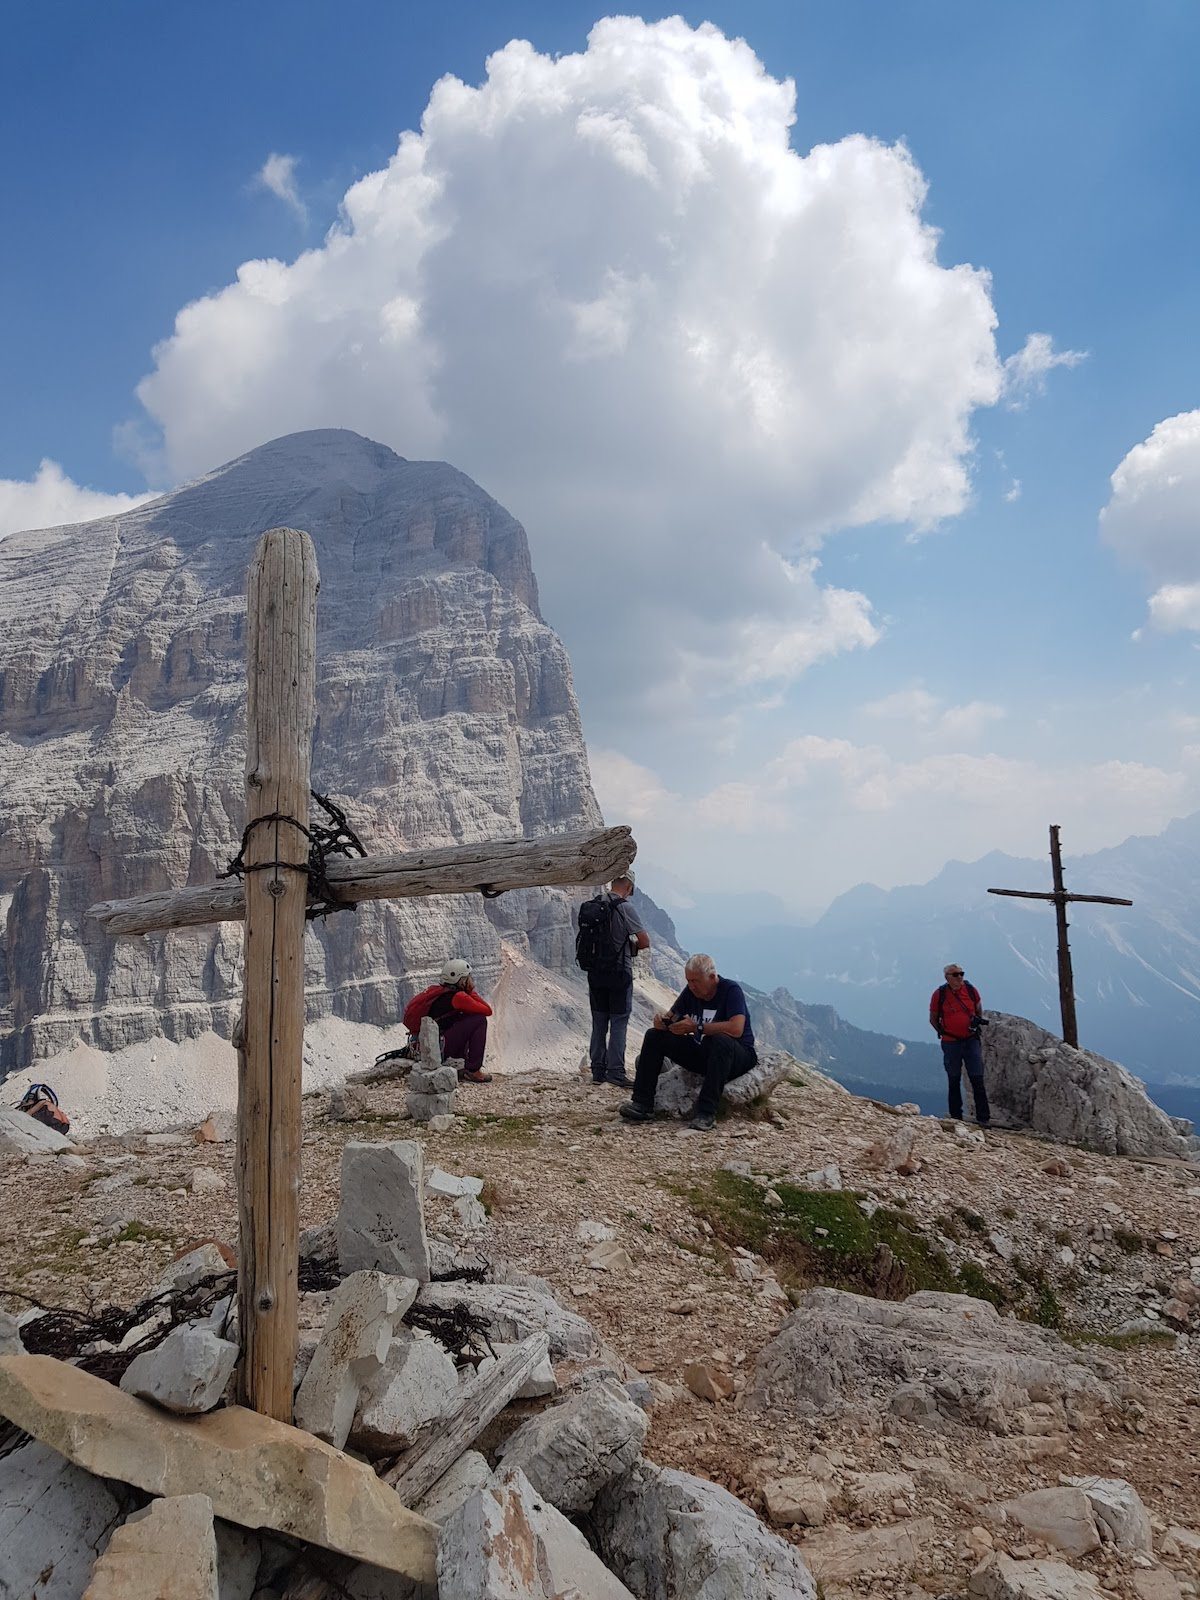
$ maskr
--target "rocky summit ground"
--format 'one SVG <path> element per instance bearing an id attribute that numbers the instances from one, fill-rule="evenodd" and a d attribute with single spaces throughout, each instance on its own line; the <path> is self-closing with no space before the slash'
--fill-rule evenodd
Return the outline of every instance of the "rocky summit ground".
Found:
<path id="1" fill-rule="evenodd" d="M 1200 1345 L 1189 1334 L 1200 1282 L 1200 1169 L 1181 1161 L 1110 1158 L 1013 1132 L 978 1133 L 860 1100 L 802 1067 L 767 1102 L 721 1120 L 712 1134 L 688 1132 L 676 1120 L 629 1128 L 617 1118 L 620 1090 L 535 1072 L 462 1089 L 453 1129 L 432 1135 L 405 1120 L 402 1079 L 306 1096 L 302 1225 L 324 1225 L 336 1212 L 341 1153 L 347 1139 L 423 1138 L 427 1166 L 483 1178 L 486 1224 L 472 1208 L 430 1197 L 429 1230 L 546 1279 L 648 1383 L 654 1403 L 647 1457 L 714 1479 L 766 1516 L 765 1490 L 786 1476 L 815 1476 L 829 1495 L 828 1525 L 908 1532 L 878 1541 L 875 1576 L 835 1575 L 824 1587 L 849 1593 L 962 1594 L 987 1550 L 1068 1560 L 1117 1595 L 1156 1600 L 1200 1592 L 1200 1541 L 1186 1536 L 1200 1525 Z M 805 1290 L 819 1283 L 895 1299 L 923 1288 L 971 1293 L 1014 1316 L 1058 1330 L 1082 1355 L 1103 1357 L 1129 1403 L 1046 1433 L 927 1427 L 885 1413 L 844 1408 L 806 1417 L 757 1406 L 751 1392 L 756 1361 Z M 237 1244 L 232 1142 L 196 1143 L 190 1129 L 95 1141 L 76 1159 L 0 1165 L 0 1287 L 49 1305 L 136 1301 L 171 1258 L 200 1238 Z M 1156 1534 L 1154 1559 L 1110 1544 L 1067 1557 L 1015 1522 L 987 1515 L 985 1506 L 1078 1476 L 1126 1479 L 1141 1494 Z M 829 1531 L 795 1526 L 784 1534 L 814 1551 Z M 10 1296 L 0 1306 L 19 1312 L 28 1302 Z"/>

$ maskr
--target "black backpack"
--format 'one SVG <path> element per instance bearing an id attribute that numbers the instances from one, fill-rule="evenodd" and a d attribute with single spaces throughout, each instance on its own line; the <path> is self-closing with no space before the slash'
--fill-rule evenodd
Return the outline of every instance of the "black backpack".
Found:
<path id="1" fill-rule="evenodd" d="M 576 961 L 578 966 L 591 976 L 617 975 L 622 969 L 618 951 L 619 941 L 615 923 L 619 903 L 603 893 L 583 903 L 579 908 L 576 944 Z"/>

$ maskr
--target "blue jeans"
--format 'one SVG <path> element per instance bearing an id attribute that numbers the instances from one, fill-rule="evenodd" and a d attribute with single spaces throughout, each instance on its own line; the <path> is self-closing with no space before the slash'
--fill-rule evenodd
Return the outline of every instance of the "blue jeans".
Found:
<path id="1" fill-rule="evenodd" d="M 949 1113 L 952 1119 L 962 1120 L 963 1105 L 961 1073 L 965 1069 L 970 1082 L 977 1123 L 987 1125 L 990 1120 L 990 1111 L 984 1078 L 981 1041 L 977 1034 L 964 1040 L 941 1040 L 943 1059 L 949 1082 Z"/>
<path id="2" fill-rule="evenodd" d="M 632 1009 L 632 975 L 601 981 L 589 978 L 589 999 L 592 1021 L 589 1055 L 593 1081 L 624 1081 L 627 1031 Z"/>

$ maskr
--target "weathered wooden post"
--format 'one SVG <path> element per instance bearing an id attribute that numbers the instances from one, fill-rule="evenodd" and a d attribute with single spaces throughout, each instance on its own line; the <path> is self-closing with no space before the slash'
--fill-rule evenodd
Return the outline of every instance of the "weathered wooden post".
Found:
<path id="1" fill-rule="evenodd" d="M 1067 901 L 1062 864 L 1059 825 L 1050 825 L 1050 849 L 1057 929 L 1057 954 L 1062 1036 L 1065 1042 L 1073 1047 L 1078 1048 L 1078 1032 L 1073 979 L 1073 969 L 1068 938 Z"/>
<path id="2" fill-rule="evenodd" d="M 247 703 L 244 991 L 240 1047 L 237 1140 L 239 1220 L 239 1316 L 242 1345 L 241 1398 L 252 1409 L 290 1423 L 297 1338 L 298 1208 L 300 1172 L 302 1067 L 305 1012 L 304 957 L 308 840 L 302 829 L 309 816 L 311 746 L 315 712 L 317 563 L 309 535 L 290 529 L 274 529 L 262 535 L 249 576 L 247 615 Z"/>

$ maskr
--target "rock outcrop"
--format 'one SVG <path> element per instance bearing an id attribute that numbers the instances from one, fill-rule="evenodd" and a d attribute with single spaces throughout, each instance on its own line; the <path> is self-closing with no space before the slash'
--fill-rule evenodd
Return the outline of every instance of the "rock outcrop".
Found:
<path id="1" fill-rule="evenodd" d="M 1073 1348 L 1047 1329 L 1001 1317 L 992 1304 L 962 1295 L 923 1291 L 895 1303 L 823 1287 L 808 1292 L 758 1359 L 753 1392 L 753 1403 L 802 1415 L 880 1412 L 935 1428 L 968 1425 L 1003 1434 L 1064 1432 L 1078 1419 L 1118 1405 L 1122 1395 L 1106 1364 Z"/>
<path id="2" fill-rule="evenodd" d="M 341 802 L 371 851 L 384 852 L 598 824 L 567 652 L 541 617 L 524 529 L 477 485 L 445 463 L 411 462 L 349 431 L 321 430 L 278 439 L 169 495 L 112 518 L 10 536 L 0 547 L 0 710 L 0 905 L 6 917 L 0 961 L 0 1073 L 82 1041 L 106 1051 L 161 1036 L 180 1042 L 211 1031 L 227 1040 L 238 1009 L 240 927 L 230 923 L 149 940 L 112 941 L 84 919 L 90 903 L 213 878 L 235 852 L 243 824 L 245 576 L 259 533 L 285 523 L 311 533 L 320 566 L 318 710 L 313 785 Z M 503 940 L 552 968 L 566 968 L 573 952 L 569 898 L 563 891 L 527 890 L 498 898 L 369 905 L 318 924 L 306 944 L 310 1015 L 389 1024 L 450 950 L 468 949 L 484 990 L 495 989 Z"/>
<path id="3" fill-rule="evenodd" d="M 1131 1156 L 1194 1155 L 1189 1140 L 1177 1131 L 1170 1118 L 1149 1099 L 1141 1082 L 1117 1063 L 1089 1051 L 1070 1047 L 1055 1035 L 1021 1017 L 988 1012 L 990 1025 L 984 1034 L 984 1055 L 989 1098 L 995 1118 L 1110 1154 Z"/>

